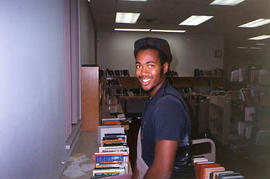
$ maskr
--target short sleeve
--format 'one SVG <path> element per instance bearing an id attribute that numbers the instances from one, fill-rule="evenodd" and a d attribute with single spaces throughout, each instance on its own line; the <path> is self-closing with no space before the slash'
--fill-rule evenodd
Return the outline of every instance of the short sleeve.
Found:
<path id="1" fill-rule="evenodd" d="M 181 132 L 184 130 L 185 126 L 185 116 L 186 118 L 185 112 L 183 108 L 183 105 L 176 97 L 167 95 L 159 99 L 153 115 L 153 122 L 155 126 L 155 141 L 166 140 L 174 140 L 178 141 L 180 140 Z"/>

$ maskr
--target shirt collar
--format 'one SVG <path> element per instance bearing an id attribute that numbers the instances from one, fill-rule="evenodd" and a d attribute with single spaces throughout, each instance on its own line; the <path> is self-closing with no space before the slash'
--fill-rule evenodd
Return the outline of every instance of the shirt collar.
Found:
<path id="1" fill-rule="evenodd" d="M 158 98 L 164 95 L 165 89 L 167 87 L 168 83 L 167 79 L 164 84 L 161 86 L 153 97 L 150 97 L 150 100 L 154 98 Z"/>

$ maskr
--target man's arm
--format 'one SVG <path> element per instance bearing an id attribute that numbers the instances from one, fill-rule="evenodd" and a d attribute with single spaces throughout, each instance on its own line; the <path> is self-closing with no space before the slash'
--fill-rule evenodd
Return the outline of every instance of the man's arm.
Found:
<path id="1" fill-rule="evenodd" d="M 138 169 L 137 166 L 137 162 L 135 162 L 135 168 L 132 174 L 132 175 L 131 179 L 138 179 L 139 175 Z"/>
<path id="2" fill-rule="evenodd" d="M 176 154 L 178 143 L 177 141 L 169 140 L 162 140 L 155 143 L 155 152 L 153 164 L 150 166 L 145 176 L 143 177 L 146 179 L 154 179 L 152 178 L 159 179 L 166 179 L 171 177 L 172 171 Z"/>

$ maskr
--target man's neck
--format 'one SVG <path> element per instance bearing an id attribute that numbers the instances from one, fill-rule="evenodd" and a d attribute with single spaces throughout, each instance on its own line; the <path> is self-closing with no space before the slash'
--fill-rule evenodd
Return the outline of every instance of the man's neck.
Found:
<path id="1" fill-rule="evenodd" d="M 156 86 L 155 86 L 151 92 L 150 93 L 150 97 L 152 98 L 157 92 L 166 82 L 166 77 L 162 78 L 160 83 Z"/>

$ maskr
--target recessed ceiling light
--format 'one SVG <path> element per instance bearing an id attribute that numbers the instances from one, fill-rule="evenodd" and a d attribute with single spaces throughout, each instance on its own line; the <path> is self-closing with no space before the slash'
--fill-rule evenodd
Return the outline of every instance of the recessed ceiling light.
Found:
<path id="1" fill-rule="evenodd" d="M 212 5 L 221 5 L 230 6 L 234 6 L 246 0 L 215 0 L 211 3 L 209 4 Z"/>
<path id="2" fill-rule="evenodd" d="M 151 32 L 165 32 L 178 33 L 183 33 L 187 31 L 183 30 L 162 30 L 156 29 L 152 29 Z"/>
<path id="3" fill-rule="evenodd" d="M 253 38 L 248 38 L 248 40 L 262 40 L 270 38 L 270 35 L 259 35 L 261 36 L 251 37 Z"/>
<path id="4" fill-rule="evenodd" d="M 270 23 L 270 19 L 266 19 L 260 18 L 262 19 L 258 19 L 242 25 L 241 25 L 237 27 L 249 28 L 253 28 L 268 24 Z"/>
<path id="5" fill-rule="evenodd" d="M 151 30 L 149 29 L 135 29 L 121 28 L 116 28 L 113 30 L 118 31 L 135 31 L 146 32 Z"/>
<path id="6" fill-rule="evenodd" d="M 116 18 L 115 22 L 118 23 L 130 23 L 135 24 L 140 15 L 140 13 L 131 13 L 121 12 L 117 12 L 116 14 Z"/>
<path id="7" fill-rule="evenodd" d="M 179 24 L 180 25 L 195 26 L 196 26 L 212 18 L 214 16 L 201 16 L 193 15 L 191 16 Z"/>

